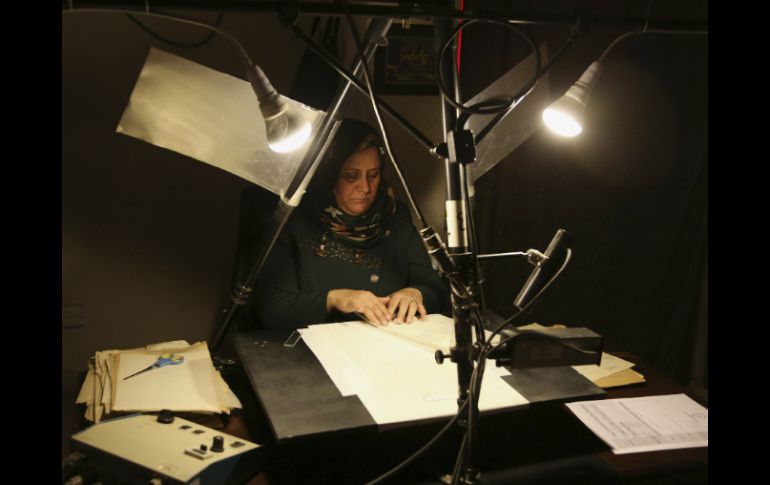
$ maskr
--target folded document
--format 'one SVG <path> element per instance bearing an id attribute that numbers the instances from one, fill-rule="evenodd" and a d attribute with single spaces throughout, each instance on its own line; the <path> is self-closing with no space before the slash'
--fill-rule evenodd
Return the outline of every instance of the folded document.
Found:
<path id="1" fill-rule="evenodd" d="M 212 414 L 217 413 L 228 413 L 234 408 L 241 408 L 241 404 L 214 367 L 206 343 L 202 342 L 191 345 L 184 341 L 177 341 L 150 345 L 144 348 L 125 350 L 111 350 L 98 352 L 89 362 L 89 370 L 76 402 L 87 404 L 85 416 L 89 421 L 99 422 L 104 415 L 114 412 L 149 412 L 167 409 L 174 411 Z M 144 373 L 127 380 L 124 378 L 153 364 L 161 353 L 172 352 L 184 356 L 184 364 L 167 366 Z"/>

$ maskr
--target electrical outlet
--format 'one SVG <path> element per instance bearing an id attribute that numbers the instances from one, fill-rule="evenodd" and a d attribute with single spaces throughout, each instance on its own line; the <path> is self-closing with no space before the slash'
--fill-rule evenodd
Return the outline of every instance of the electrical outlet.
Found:
<path id="1" fill-rule="evenodd" d="M 86 313 L 84 305 L 62 306 L 62 329 L 83 327 L 86 323 Z"/>

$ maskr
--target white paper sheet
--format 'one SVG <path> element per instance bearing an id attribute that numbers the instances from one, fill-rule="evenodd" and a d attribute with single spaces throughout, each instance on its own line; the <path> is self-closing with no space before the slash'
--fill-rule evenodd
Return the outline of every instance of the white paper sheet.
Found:
<path id="1" fill-rule="evenodd" d="M 371 327 L 403 341 L 417 345 L 433 354 L 437 350 L 442 350 L 446 355 L 455 342 L 454 320 L 441 314 L 430 314 L 422 319 L 416 319 L 410 324 L 392 324 L 382 327 Z M 486 367 L 486 372 L 493 372 L 496 376 L 511 375 L 506 368 L 493 366 Z M 500 336 L 498 333 L 491 342 L 496 343 L 500 342 Z M 485 330 L 485 334 L 488 339 L 492 332 Z M 472 339 L 475 343 L 475 332 L 472 332 Z M 360 322 L 349 322 L 357 324 Z"/>
<path id="2" fill-rule="evenodd" d="M 303 340 L 322 364 L 330 378 L 343 396 L 350 396 L 369 389 L 372 384 L 351 359 L 350 355 L 337 345 L 325 325 L 312 325 L 308 328 L 299 330 Z"/>
<path id="3" fill-rule="evenodd" d="M 90 364 L 89 369 L 79 393 L 76 399 L 76 404 L 88 403 L 92 402 L 94 393 L 95 380 L 95 376 L 93 368 Z"/>
<path id="4" fill-rule="evenodd" d="M 341 392 L 357 394 L 375 421 L 382 424 L 453 415 L 457 412 L 456 398 L 458 394 L 456 366 L 449 362 L 439 366 L 434 360 L 433 351 L 411 341 L 406 340 L 362 322 L 345 322 L 334 324 L 315 325 L 302 331 L 303 339 L 311 349 L 320 348 L 316 355 Z M 479 405 L 480 410 L 487 410 L 526 404 L 527 400 L 496 375 L 494 366 L 488 366 L 485 373 Z M 411 325 L 403 325 L 399 332 L 405 331 Z M 423 330 L 416 327 L 411 328 L 417 332 Z"/>
<path id="5" fill-rule="evenodd" d="M 171 365 L 152 370 L 127 380 L 122 379 L 154 363 L 159 355 L 157 351 L 120 352 L 116 376 L 117 387 L 113 392 L 112 409 L 116 411 L 143 411 L 169 409 L 180 411 L 217 413 L 222 410 L 218 400 L 213 373 L 214 369 L 208 349 L 204 342 L 177 352 L 184 356 L 185 360 L 181 365 Z"/>
<path id="6" fill-rule="evenodd" d="M 411 324 L 401 324 L 391 323 L 387 326 L 383 327 L 377 327 L 378 330 L 421 346 L 423 348 L 432 352 L 439 349 L 447 353 L 454 342 L 453 320 L 441 314 L 431 314 L 421 319 L 415 319 Z"/>
<path id="7" fill-rule="evenodd" d="M 614 453 L 619 454 L 680 448 L 708 446 L 708 410 L 684 394 L 653 396 L 570 403 L 566 406 L 590 429 L 611 447 Z"/>

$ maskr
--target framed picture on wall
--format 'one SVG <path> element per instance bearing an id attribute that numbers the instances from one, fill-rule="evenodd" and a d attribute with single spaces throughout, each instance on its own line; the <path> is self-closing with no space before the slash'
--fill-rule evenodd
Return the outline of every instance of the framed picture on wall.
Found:
<path id="1" fill-rule="evenodd" d="M 412 95 L 438 95 L 438 90 L 434 76 L 436 54 L 434 48 L 433 27 L 429 25 L 413 25 L 408 29 L 404 29 L 399 25 L 393 25 L 389 31 L 387 45 L 379 47 L 376 52 L 374 68 L 375 86 L 377 94 Z"/>

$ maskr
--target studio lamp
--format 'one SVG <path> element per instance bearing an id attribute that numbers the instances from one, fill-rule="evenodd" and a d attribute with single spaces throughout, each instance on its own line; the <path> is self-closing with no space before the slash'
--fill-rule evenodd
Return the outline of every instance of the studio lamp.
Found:
<path id="1" fill-rule="evenodd" d="M 271 150 L 280 153 L 285 153 L 293 151 L 303 145 L 309 137 L 311 132 L 311 127 L 309 122 L 305 120 L 283 100 L 259 66 L 255 64 L 247 71 L 248 78 L 259 100 L 259 106 L 265 122 L 268 145 Z"/>
<path id="2" fill-rule="evenodd" d="M 617 38 L 609 45 L 598 59 L 590 65 L 575 84 L 560 98 L 543 111 L 543 119 L 546 126 L 557 134 L 566 137 L 574 137 L 582 133 L 582 128 L 584 112 L 589 100 L 591 93 L 601 74 L 603 60 L 618 43 L 632 36 L 642 34 L 684 34 L 707 35 L 708 31 L 692 30 L 648 29 L 649 18 L 643 29 L 626 32 Z"/>
<path id="3" fill-rule="evenodd" d="M 543 120 L 547 127 L 559 135 L 567 137 L 573 137 L 578 135 L 582 132 L 583 116 L 592 91 L 601 73 L 601 61 L 595 61 L 586 70 L 579 79 L 565 94 L 543 111 Z"/>

